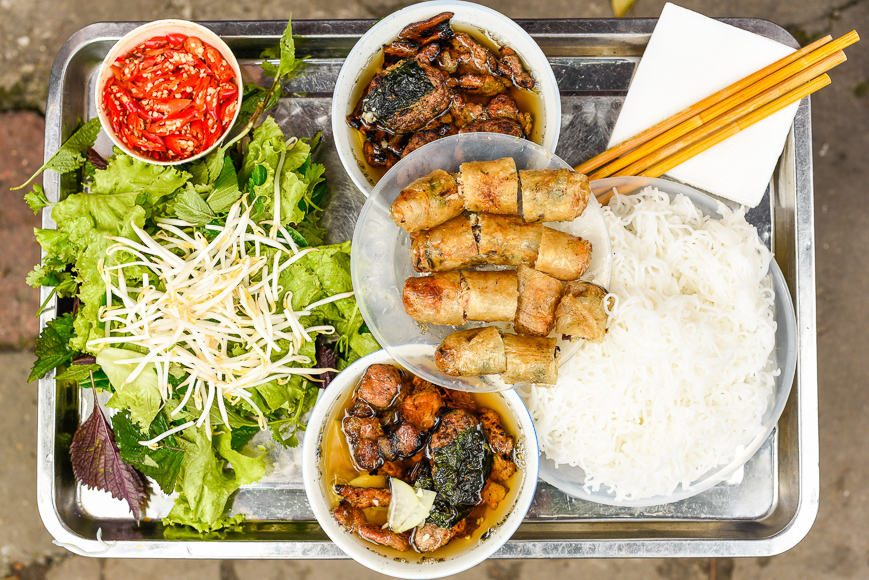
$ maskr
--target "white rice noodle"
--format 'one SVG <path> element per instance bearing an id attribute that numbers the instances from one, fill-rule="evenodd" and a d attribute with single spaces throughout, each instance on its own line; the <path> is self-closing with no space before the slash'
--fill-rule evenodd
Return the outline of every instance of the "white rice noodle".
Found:
<path id="1" fill-rule="evenodd" d="M 744 208 L 734 212 L 720 205 L 721 221 L 705 217 L 687 197 L 679 196 L 674 199 L 649 187 L 634 196 L 614 196 L 605 212 L 614 251 L 614 275 L 610 292 L 618 298 L 604 343 L 588 344 L 560 369 L 557 386 L 525 388 L 522 393 L 535 422 L 541 450 L 554 463 L 581 467 L 586 473 L 585 488 L 591 492 L 607 486 L 619 500 L 671 495 L 680 484 L 686 487 L 711 469 L 732 461 L 738 451 L 761 432 L 763 416 L 771 402 L 776 372 L 771 360 L 775 337 L 774 294 L 764 283 L 771 255 L 744 216 Z"/>

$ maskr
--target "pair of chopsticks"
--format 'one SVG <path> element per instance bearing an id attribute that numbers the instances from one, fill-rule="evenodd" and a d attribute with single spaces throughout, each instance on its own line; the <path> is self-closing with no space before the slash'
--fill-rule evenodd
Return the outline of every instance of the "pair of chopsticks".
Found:
<path id="1" fill-rule="evenodd" d="M 835 40 L 827 36 L 750 75 L 576 167 L 577 172 L 588 174 L 590 180 L 600 179 L 610 176 L 635 176 L 658 177 L 681 163 L 772 114 L 813 93 L 831 82 L 826 72 L 847 60 L 843 50 L 860 39 L 855 30 Z"/>

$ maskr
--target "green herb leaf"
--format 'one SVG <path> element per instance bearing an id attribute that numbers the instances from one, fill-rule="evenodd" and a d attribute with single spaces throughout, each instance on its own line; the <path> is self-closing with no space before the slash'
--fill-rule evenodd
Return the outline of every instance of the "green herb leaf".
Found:
<path id="1" fill-rule="evenodd" d="M 35 215 L 44 207 L 51 205 L 45 196 L 43 188 L 38 184 L 34 184 L 32 191 L 25 194 L 24 198 L 26 202 Z"/>
<path id="2" fill-rule="evenodd" d="M 87 365 L 72 365 L 56 376 L 56 381 L 65 380 L 78 382 L 89 378 L 91 372 L 95 372 L 100 370 L 100 366 L 96 364 L 91 364 Z"/>
<path id="3" fill-rule="evenodd" d="M 27 382 L 42 378 L 49 372 L 72 359 L 74 353 L 69 346 L 70 339 L 74 336 L 73 321 L 72 315 L 68 313 L 56 319 L 49 321 L 38 337 L 35 349 L 37 359 L 34 363 Z"/>
<path id="4" fill-rule="evenodd" d="M 83 165 L 86 159 L 87 148 L 93 145 L 100 130 L 101 126 L 98 118 L 94 118 L 83 125 L 66 141 L 47 163 L 38 169 L 34 175 L 23 184 L 11 189 L 16 190 L 25 187 L 43 171 L 47 169 L 53 170 L 61 174 L 77 170 Z"/>
<path id="5" fill-rule="evenodd" d="M 239 427 L 234 427 L 231 432 L 231 440 L 230 444 L 233 450 L 239 450 L 245 446 L 260 430 L 258 427 L 253 427 L 241 426 Z"/>
<path id="6" fill-rule="evenodd" d="M 204 225 L 209 223 L 217 217 L 215 213 L 196 191 L 192 186 L 187 186 L 176 196 L 175 205 L 175 214 L 180 219 L 196 225 Z"/>
<path id="7" fill-rule="evenodd" d="M 206 200 L 207 205 L 216 213 L 222 213 L 228 211 L 231 207 L 241 196 L 241 192 L 238 185 L 238 178 L 233 164 L 229 157 L 225 157 L 223 167 L 211 193 Z"/>
<path id="8" fill-rule="evenodd" d="M 121 458 L 147 476 L 153 478 L 165 494 L 172 494 L 184 457 L 184 452 L 173 434 L 156 443 L 156 449 L 141 445 L 140 441 L 152 439 L 169 430 L 170 427 L 164 414 L 159 413 L 149 427 L 148 434 L 144 435 L 137 424 L 131 421 L 129 411 L 124 411 L 114 415 L 112 421 Z"/>

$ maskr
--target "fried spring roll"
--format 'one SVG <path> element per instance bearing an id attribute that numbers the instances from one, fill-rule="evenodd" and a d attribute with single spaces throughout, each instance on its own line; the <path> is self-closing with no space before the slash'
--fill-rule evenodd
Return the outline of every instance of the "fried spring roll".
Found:
<path id="1" fill-rule="evenodd" d="M 446 272 L 438 274 L 416 278 L 412 277 L 406 280 L 403 291 L 403 303 L 406 313 L 419 322 L 443 325 L 459 326 L 465 323 L 465 315 L 461 297 L 462 293 L 461 272 Z"/>
<path id="2" fill-rule="evenodd" d="M 464 312 L 466 320 L 475 321 L 513 321 L 517 308 L 518 292 L 517 271 L 462 271 L 462 284 L 464 292 Z"/>
<path id="3" fill-rule="evenodd" d="M 555 325 L 555 313 L 564 289 L 564 283 L 546 274 L 525 266 L 518 266 L 518 283 L 519 295 L 517 307 L 515 314 L 514 327 L 517 333 L 538 336 L 546 336 L 551 333 Z"/>
<path id="4" fill-rule="evenodd" d="M 504 382 L 508 384 L 528 383 L 555 384 L 557 379 L 557 365 L 558 353 L 555 338 L 546 338 L 506 334 L 501 338 L 504 346 L 507 364 L 507 371 L 501 375 Z"/>
<path id="5" fill-rule="evenodd" d="M 479 161 L 464 163 L 460 168 L 465 210 L 497 214 L 519 215 L 519 179 L 515 163 L 512 158 L 503 158 L 495 161 Z"/>
<path id="6" fill-rule="evenodd" d="M 575 281 L 567 284 L 564 295 L 555 311 L 557 332 L 565 336 L 569 336 L 571 341 L 578 339 L 584 339 L 597 343 L 602 342 L 606 334 L 607 316 L 605 309 L 604 302 L 607 290 L 597 285 L 590 283 Z"/>
<path id="7" fill-rule="evenodd" d="M 411 236 L 411 257 L 413 265 L 418 272 L 425 272 L 448 271 L 479 264 L 479 253 L 470 218 L 462 214 L 436 227 Z"/>
<path id="8" fill-rule="evenodd" d="M 436 366 L 447 375 L 456 376 L 473 376 L 504 373 L 507 369 L 507 363 L 505 355 L 505 346 L 497 327 L 485 327 L 475 329 L 456 331 L 447 336 L 435 352 Z"/>
<path id="9" fill-rule="evenodd" d="M 591 193 L 587 176 L 567 169 L 557 170 L 527 170 L 519 171 L 522 195 L 522 214 L 526 222 L 549 221 L 572 221 L 581 215 L 587 206 Z"/>
<path id="10" fill-rule="evenodd" d="M 533 265 L 538 256 L 538 252 L 544 227 L 540 224 L 526 224 L 520 217 L 514 216 L 479 214 L 478 218 L 479 230 L 479 244 L 480 262 L 491 265 L 500 265 L 517 266 L 522 264 Z"/>
<path id="11" fill-rule="evenodd" d="M 578 279 L 585 273 L 590 264 L 592 252 L 592 244 L 587 240 L 556 230 L 544 227 L 540 241 L 539 249 L 534 268 L 542 272 L 564 281 L 569 281 Z"/>
<path id="12" fill-rule="evenodd" d="M 458 185 L 453 177 L 445 171 L 438 169 L 430 174 L 415 180 L 403 189 L 390 207 L 390 214 L 395 224 L 412 234 L 421 230 L 433 228 L 460 214 L 464 207 L 464 202 L 459 191 Z"/>

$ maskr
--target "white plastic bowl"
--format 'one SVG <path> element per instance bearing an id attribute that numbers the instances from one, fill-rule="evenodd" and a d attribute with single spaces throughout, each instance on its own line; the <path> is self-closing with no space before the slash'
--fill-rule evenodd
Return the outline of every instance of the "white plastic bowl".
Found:
<path id="1" fill-rule="evenodd" d="M 238 117 L 243 97 L 241 69 L 239 63 L 230 49 L 220 37 L 209 29 L 193 22 L 175 19 L 166 19 L 151 22 L 136 28 L 121 38 L 108 53 L 103 61 L 98 77 L 96 93 L 97 113 L 103 129 L 114 144 L 125 153 L 137 159 L 156 165 L 176 165 L 196 160 L 209 154 L 226 138 Z M 119 57 L 129 52 L 137 46 L 148 39 L 164 35 L 169 33 L 178 33 L 196 37 L 216 48 L 232 67 L 238 87 L 238 91 L 236 112 L 227 130 L 207 149 L 194 156 L 184 159 L 169 161 L 158 161 L 142 155 L 130 149 L 115 133 L 103 105 L 103 87 L 112 74 L 110 66 Z"/>
<path id="2" fill-rule="evenodd" d="M 443 12 L 453 12 L 452 24 L 462 29 L 478 30 L 500 46 L 507 45 L 516 51 L 527 69 L 537 81 L 536 89 L 543 101 L 542 118 L 535 118 L 534 123 L 543 123 L 541 146 L 550 151 L 554 151 L 558 142 L 561 120 L 561 106 L 559 89 L 550 64 L 540 48 L 527 32 L 512 20 L 495 10 L 471 2 L 439 0 L 415 4 L 393 13 L 376 23 L 357 43 L 348 55 L 337 78 L 331 109 L 333 138 L 345 170 L 359 189 L 367 196 L 376 184 L 366 174 L 366 163 L 361 157 L 359 132 L 347 124 L 346 118 L 353 110 L 364 89 L 360 84 L 369 82 L 371 66 L 376 59 L 382 59 L 381 47 L 396 39 L 400 31 L 409 24 L 427 19 Z"/>
<path id="3" fill-rule="evenodd" d="M 328 422 L 335 418 L 349 392 L 356 388 L 364 372 L 371 364 L 391 364 L 395 362 L 386 351 L 381 350 L 360 359 L 339 374 L 322 394 L 311 413 L 303 444 L 303 480 L 307 498 L 320 525 L 334 543 L 357 562 L 378 573 L 401 578 L 425 579 L 445 577 L 462 572 L 482 562 L 500 548 L 513 534 L 522 522 L 532 502 L 536 488 L 539 463 L 537 440 L 530 414 L 519 396 L 513 390 L 495 395 L 503 397 L 506 407 L 513 412 L 513 420 L 518 426 L 515 448 L 517 465 L 524 475 L 509 514 L 497 526 L 490 528 L 488 536 L 472 547 L 456 555 L 419 562 L 403 561 L 386 556 L 377 546 L 364 540 L 355 534 L 349 534 L 335 522 L 330 513 L 331 507 L 326 491 L 327 482 L 323 481 L 322 463 L 323 459 L 322 442 Z"/>
<path id="4" fill-rule="evenodd" d="M 762 421 L 762 429 L 741 449 L 734 449 L 731 461 L 711 469 L 687 486 L 679 486 L 671 495 L 617 500 L 614 492 L 603 486 L 597 490 L 588 490 L 584 487 L 585 473 L 581 467 L 564 465 L 557 467 L 552 460 L 542 456 L 540 462 L 540 478 L 569 495 L 601 504 L 637 508 L 656 506 L 675 502 L 697 495 L 730 478 L 752 457 L 769 437 L 781 416 L 788 399 L 794 379 L 797 354 L 797 335 L 795 314 L 789 290 L 781 270 L 773 258 L 766 283 L 775 291 L 775 320 L 777 324 L 774 349 L 772 357 L 781 372 L 776 378 L 774 391 Z M 721 218 L 717 211 L 718 203 L 715 199 L 688 186 L 663 179 L 638 177 L 618 177 L 593 181 L 590 186 L 597 195 L 615 188 L 624 194 L 634 193 L 647 186 L 651 186 L 673 197 L 679 194 L 686 195 L 704 214 Z"/>
<path id="5" fill-rule="evenodd" d="M 437 169 L 456 173 L 463 162 L 513 157 L 519 169 L 571 168 L 566 162 L 530 141 L 496 133 L 466 133 L 440 139 L 424 146 L 400 161 L 382 178 L 363 207 L 354 230 L 351 274 L 358 304 L 364 319 L 376 339 L 401 365 L 426 380 L 452 389 L 479 392 L 511 389 L 521 385 L 507 385 L 497 374 L 478 377 L 452 377 L 441 372 L 435 364 L 434 355 L 436 349 L 455 327 L 418 323 L 405 312 L 401 298 L 405 280 L 411 276 L 420 276 L 410 262 L 410 236 L 391 221 L 389 206 L 408 183 Z M 547 222 L 547 226 L 579 236 L 591 242 L 593 247 L 590 268 L 582 278 L 608 288 L 612 273 L 611 241 L 600 205 L 592 196 L 584 213 L 572 222 Z M 559 339 L 560 363 L 566 362 L 582 347 L 582 341 L 570 342 Z M 493 323 L 468 322 L 459 329 L 487 326 Z M 507 323 L 494 323 L 508 330 Z"/>

